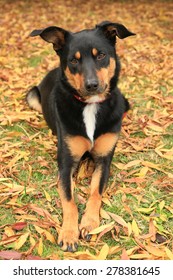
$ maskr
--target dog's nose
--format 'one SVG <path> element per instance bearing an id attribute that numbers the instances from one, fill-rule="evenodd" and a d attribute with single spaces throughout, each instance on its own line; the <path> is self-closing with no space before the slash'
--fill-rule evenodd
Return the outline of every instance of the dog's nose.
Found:
<path id="1" fill-rule="evenodd" d="M 93 79 L 90 79 L 86 81 L 85 84 L 86 89 L 88 92 L 95 91 L 97 90 L 99 85 L 97 80 Z"/>

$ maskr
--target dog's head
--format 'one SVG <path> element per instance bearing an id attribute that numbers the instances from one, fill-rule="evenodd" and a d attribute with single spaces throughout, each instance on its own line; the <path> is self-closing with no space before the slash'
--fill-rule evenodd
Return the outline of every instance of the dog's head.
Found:
<path id="1" fill-rule="evenodd" d="M 109 93 L 110 80 L 115 76 L 116 60 L 115 48 L 116 36 L 122 39 L 135 34 L 129 31 L 125 26 L 121 24 L 105 21 L 95 26 L 95 29 L 89 29 L 74 33 L 65 30 L 59 27 L 53 26 L 39 30 L 34 30 L 29 36 L 35 36 L 39 35 L 46 41 L 53 44 L 54 49 L 60 57 L 61 67 L 66 77 L 68 82 L 76 91 L 77 96 L 85 102 L 100 102 L 104 100 Z"/>

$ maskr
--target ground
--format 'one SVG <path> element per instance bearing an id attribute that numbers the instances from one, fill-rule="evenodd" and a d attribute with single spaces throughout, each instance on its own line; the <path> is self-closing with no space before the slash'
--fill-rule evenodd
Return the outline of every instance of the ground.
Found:
<path id="1" fill-rule="evenodd" d="M 173 3 L 169 1 L 117 1 L 105 0 L 71 1 L 50 0 L 44 1 L 39 0 L 31 1 L 9 1 L 1 0 L 0 31 L 1 36 L 0 55 L 0 162 L 0 258 L 7 259 L 173 259 L 173 136 L 173 66 L 171 57 L 173 53 L 173 34 L 171 29 L 173 13 Z M 84 28 L 91 28 L 103 20 L 121 23 L 137 35 L 123 40 L 117 39 L 117 51 L 121 59 L 122 67 L 119 86 L 130 102 L 131 109 L 123 121 L 123 127 L 120 140 L 113 159 L 108 187 L 103 197 L 101 212 L 101 226 L 94 231 L 90 243 L 80 240 L 78 252 L 74 253 L 62 252 L 57 244 L 57 238 L 62 220 L 62 211 L 57 189 L 56 140 L 52 135 L 40 114 L 30 110 L 25 101 L 25 97 L 27 90 L 40 81 L 47 71 L 55 67 L 58 63 L 58 59 L 54 53 L 51 46 L 38 38 L 29 38 L 31 30 L 56 25 L 75 32 Z M 89 191 L 90 172 L 85 162 L 80 168 L 76 181 L 76 201 L 81 215 L 84 210 Z"/>

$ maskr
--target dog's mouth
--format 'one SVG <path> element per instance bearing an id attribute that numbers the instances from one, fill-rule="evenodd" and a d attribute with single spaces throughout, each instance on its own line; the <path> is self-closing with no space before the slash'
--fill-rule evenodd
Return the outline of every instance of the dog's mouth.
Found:
<path id="1" fill-rule="evenodd" d="M 76 98 L 81 101 L 85 103 L 99 103 L 103 102 L 110 97 L 109 88 L 108 90 L 108 85 L 105 85 L 104 89 L 102 88 L 99 89 L 99 90 L 92 92 L 88 92 L 84 90 L 85 91 L 78 91 L 78 95 L 75 95 Z"/>

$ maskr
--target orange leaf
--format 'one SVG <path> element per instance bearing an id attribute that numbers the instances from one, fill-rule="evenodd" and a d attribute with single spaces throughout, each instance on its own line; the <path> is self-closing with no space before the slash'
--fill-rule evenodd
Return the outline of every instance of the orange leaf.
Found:
<path id="1" fill-rule="evenodd" d="M 130 258 L 128 257 L 126 249 L 123 249 L 121 256 L 121 260 L 130 260 Z"/>

